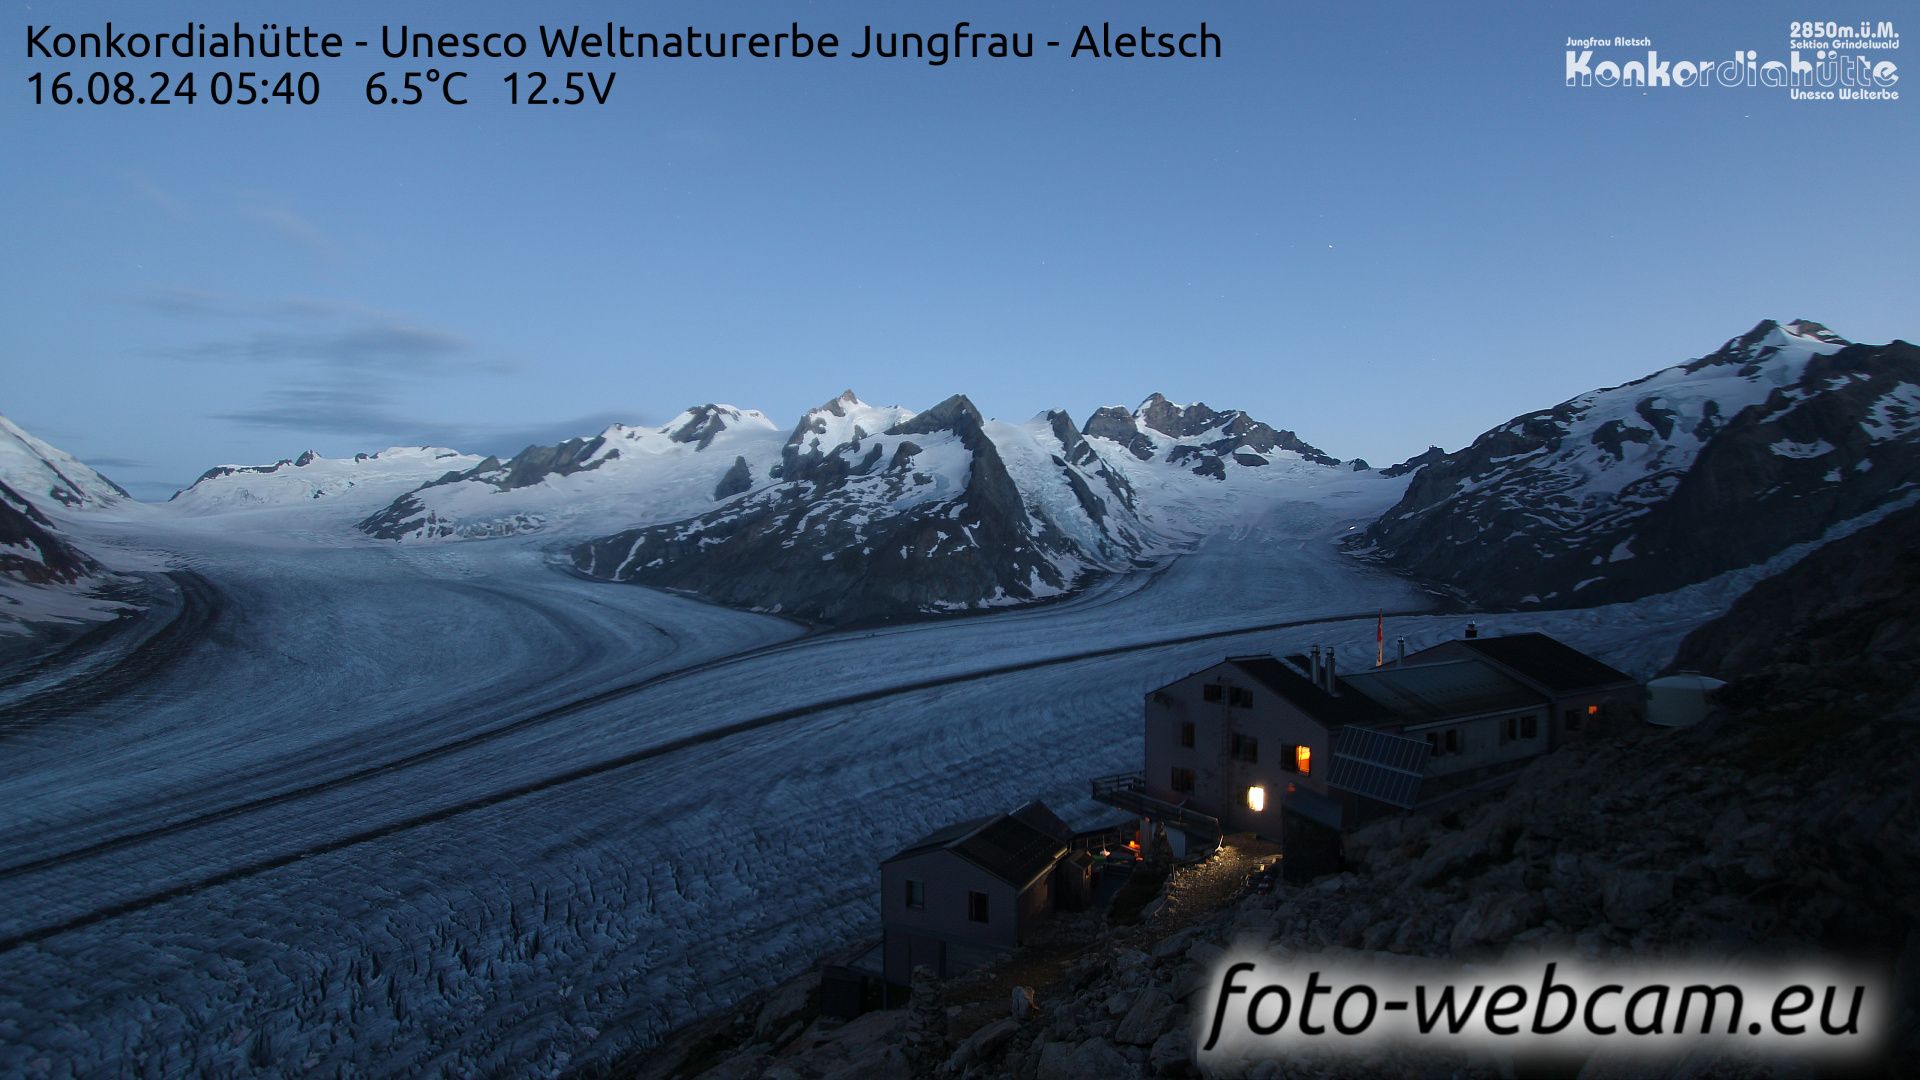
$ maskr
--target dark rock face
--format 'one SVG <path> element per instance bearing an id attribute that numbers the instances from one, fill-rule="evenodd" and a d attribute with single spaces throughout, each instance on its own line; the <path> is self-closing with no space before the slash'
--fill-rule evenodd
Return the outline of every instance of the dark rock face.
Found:
<path id="1" fill-rule="evenodd" d="M 98 565 L 88 556 L 59 536 L 53 523 L 25 498 L 4 483 L 0 483 L 0 573 L 33 584 L 70 584 L 99 570 Z"/>
<path id="2" fill-rule="evenodd" d="M 706 449 L 717 435 L 728 428 L 729 411 L 711 404 L 694 407 L 688 411 L 691 415 L 687 421 L 669 433 L 669 438 L 675 442 L 691 444 L 702 450 Z"/>
<path id="3" fill-rule="evenodd" d="M 1292 431 L 1274 429 L 1241 411 L 1217 411 L 1201 403 L 1180 407 L 1155 392 L 1132 414 L 1118 407 L 1099 408 L 1081 429 L 1084 435 L 1112 440 L 1140 460 L 1151 460 L 1159 448 L 1149 431 L 1176 440 L 1206 439 L 1202 442 L 1181 442 L 1168 451 L 1167 462 L 1186 465 L 1195 475 L 1224 480 L 1228 461 L 1250 468 L 1270 464 L 1268 455 L 1277 450 L 1288 451 L 1321 465 L 1338 466 L 1342 462 L 1298 438 Z"/>
<path id="4" fill-rule="evenodd" d="M 837 397 L 810 411 L 801 418 L 782 450 L 782 462 L 773 469 L 774 478 L 828 482 L 845 478 L 848 466 L 844 458 L 835 453 L 841 443 L 829 436 L 828 416 L 844 419 L 852 409 L 862 404 L 852 390 L 848 389 Z M 851 429 L 852 444 L 856 447 L 872 434 L 856 423 Z"/>
<path id="5" fill-rule="evenodd" d="M 714 493 L 715 500 L 719 501 L 744 492 L 752 488 L 752 471 L 744 456 L 737 456 L 734 463 L 716 486 Z"/>
<path id="6" fill-rule="evenodd" d="M 1134 415 L 1118 405 L 1098 409 L 1089 418 L 1082 430 L 1083 435 L 1105 438 L 1117 443 L 1139 460 L 1149 460 L 1155 455 L 1152 441 L 1140 432 Z"/>
<path id="7" fill-rule="evenodd" d="M 1920 350 L 1902 341 L 1880 346 L 1851 344 L 1807 359 L 1807 341 L 1830 347 L 1842 340 L 1818 324 L 1765 322 L 1703 359 L 1508 421 L 1460 452 L 1425 461 L 1400 501 L 1356 539 L 1355 551 L 1494 606 L 1574 606 L 1626 600 L 1663 592 L 1764 560 L 1794 544 L 1817 539 L 1832 526 L 1892 501 L 1920 478 Z"/>
<path id="8" fill-rule="evenodd" d="M 1095 523 L 1104 525 L 1109 516 L 1109 501 L 1130 511 L 1137 507 L 1135 492 L 1124 476 L 1109 468 L 1073 425 L 1070 417 L 1062 410 L 1051 410 L 1047 415 L 1051 432 L 1060 445 L 1060 453 L 1054 459 L 1085 513 Z M 1119 538 L 1126 544 L 1136 544 L 1136 538 L 1124 530 Z M 1096 492 L 1089 478 L 1099 482 L 1102 491 Z"/>
<path id="9" fill-rule="evenodd" d="M 898 425 L 823 453 L 809 447 L 786 458 L 783 482 L 694 519 L 626 532 L 582 545 L 572 552 L 576 567 L 593 576 L 697 592 L 719 602 L 838 624 L 889 619 L 1037 598 L 1072 586 L 1073 545 L 1045 517 L 1029 512 L 972 403 L 958 395 Z M 922 466 L 922 458 L 948 458 L 958 450 L 967 457 L 963 483 L 943 490 L 960 478 L 952 467 Z"/>
<path id="10" fill-rule="evenodd" d="M 1381 476 L 1385 478 L 1395 478 L 1415 472 L 1424 467 L 1447 458 L 1446 452 L 1437 446 L 1430 446 L 1428 450 L 1393 466 L 1381 471 Z"/>
<path id="11" fill-rule="evenodd" d="M 1681 644 L 1671 666 L 1672 670 L 1698 670 L 1723 678 L 1766 677 L 1768 693 L 1791 697 L 1816 681 L 1846 686 L 1854 694 L 1906 690 L 1920 684 L 1920 506 L 1909 506 L 1851 535 L 1824 546 L 1780 573 L 1755 585 L 1723 616 L 1694 630 Z"/>

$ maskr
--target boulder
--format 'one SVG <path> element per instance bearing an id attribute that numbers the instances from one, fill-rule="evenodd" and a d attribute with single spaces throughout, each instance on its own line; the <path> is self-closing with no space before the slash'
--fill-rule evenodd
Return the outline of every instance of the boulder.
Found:
<path id="1" fill-rule="evenodd" d="M 1133 1046 L 1152 1046 L 1166 1030 L 1174 1012 L 1174 1001 L 1164 990 L 1149 988 L 1140 993 L 1119 1023 L 1116 1041 Z"/>
<path id="2" fill-rule="evenodd" d="M 1604 879 L 1603 906 L 1608 921 L 1623 928 L 1634 929 L 1647 925 L 1654 911 L 1673 899 L 1674 874 L 1665 871 L 1636 869 L 1620 869 Z"/>
<path id="3" fill-rule="evenodd" d="M 1018 1032 L 1020 1025 L 1013 1019 L 1002 1019 L 979 1029 L 959 1044 L 941 1069 L 944 1074 L 959 1074 L 976 1062 L 990 1060 L 1001 1052 Z"/>

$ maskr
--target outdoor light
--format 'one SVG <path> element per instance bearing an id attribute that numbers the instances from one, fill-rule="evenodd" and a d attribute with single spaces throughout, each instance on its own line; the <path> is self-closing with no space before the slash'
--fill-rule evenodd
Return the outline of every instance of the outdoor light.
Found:
<path id="1" fill-rule="evenodd" d="M 1266 801 L 1266 793 L 1263 786 L 1253 786 L 1248 789 L 1247 796 L 1248 806 L 1254 811 L 1259 812 L 1264 810 Z"/>

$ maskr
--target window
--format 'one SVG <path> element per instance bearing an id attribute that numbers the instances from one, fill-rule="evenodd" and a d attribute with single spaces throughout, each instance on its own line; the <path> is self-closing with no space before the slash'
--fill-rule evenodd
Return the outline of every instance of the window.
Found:
<path id="1" fill-rule="evenodd" d="M 1182 767 L 1173 767 L 1171 771 L 1170 786 L 1175 793 L 1190 794 L 1195 788 L 1195 775 L 1191 769 Z"/>
<path id="2" fill-rule="evenodd" d="M 1582 723 L 1582 714 L 1577 710 L 1569 709 L 1564 711 L 1564 720 L 1566 731 L 1579 731 Z"/>
<path id="3" fill-rule="evenodd" d="M 1195 726 L 1191 721 L 1180 723 L 1179 734 L 1179 740 L 1182 747 L 1191 748 L 1195 746 Z"/>
<path id="4" fill-rule="evenodd" d="M 1311 767 L 1312 751 L 1310 746 L 1303 744 L 1293 747 L 1293 761 L 1295 771 L 1302 775 L 1310 775 Z"/>
<path id="5" fill-rule="evenodd" d="M 920 909 L 924 908 L 925 895 L 923 882 L 909 879 L 905 883 L 905 904 L 910 909 Z"/>
<path id="6" fill-rule="evenodd" d="M 1252 708 L 1253 698 L 1251 691 L 1240 687 L 1228 687 L 1230 707 Z"/>
<path id="7" fill-rule="evenodd" d="M 968 895 L 968 917 L 971 922 L 985 923 L 989 921 L 988 914 L 988 896 L 984 892 L 970 891 Z"/>
<path id="8" fill-rule="evenodd" d="M 1235 733 L 1231 735 L 1229 755 L 1235 760 L 1253 763 L 1257 763 L 1258 759 L 1257 737 Z"/>
<path id="9" fill-rule="evenodd" d="M 1264 811 L 1266 803 L 1266 793 L 1263 786 L 1252 786 L 1247 789 L 1247 804 L 1250 809 L 1256 812 Z"/>
<path id="10" fill-rule="evenodd" d="M 1211 703 L 1222 701 L 1224 689 L 1220 684 L 1210 683 L 1203 686 L 1203 701 Z"/>
<path id="11" fill-rule="evenodd" d="M 1522 739 L 1532 739 L 1538 736 L 1538 719 L 1536 714 L 1529 714 L 1521 717 L 1519 721 L 1519 734 Z"/>
<path id="12" fill-rule="evenodd" d="M 1450 754 L 1460 753 L 1462 746 L 1462 740 L 1458 729 L 1448 729 L 1444 734 L 1445 753 Z"/>
<path id="13" fill-rule="evenodd" d="M 1430 751 L 1430 756 L 1439 756 L 1441 752 L 1440 740 L 1437 733 L 1430 732 L 1424 735 Z"/>

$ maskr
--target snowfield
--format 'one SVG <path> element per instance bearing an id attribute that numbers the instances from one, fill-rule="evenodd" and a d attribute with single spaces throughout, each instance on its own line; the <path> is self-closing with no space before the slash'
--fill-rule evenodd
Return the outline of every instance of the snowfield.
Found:
<path id="1" fill-rule="evenodd" d="M 877 860 L 934 827 L 1039 797 L 1083 825 L 1116 816 L 1087 798 L 1088 777 L 1139 768 L 1141 695 L 1226 654 L 1336 645 L 1347 667 L 1371 662 L 1376 611 L 1415 648 L 1458 632 L 1466 615 L 1435 615 L 1431 596 L 1337 552 L 1336 541 L 1398 499 L 1405 483 L 1321 466 L 1248 470 L 1217 487 L 1169 483 L 1164 465 L 1121 462 L 1160 530 L 1192 548 L 1053 604 L 878 630 L 808 635 L 796 624 L 633 586 L 588 582 L 566 572 L 549 535 L 427 546 L 376 541 L 344 528 L 349 506 L 291 536 L 281 511 L 208 517 L 135 506 L 85 522 L 92 548 L 169 565 L 205 610 L 206 629 L 160 658 L 133 648 L 153 674 L 101 701 L 39 681 L 0 687 L 0 784 L 0 1075 L 549 1075 L 616 1056 L 813 964 L 821 953 L 877 933 Z M 1660 604 L 1510 618 L 1515 628 L 1545 628 L 1645 675 L 1682 635 L 1738 595 L 1732 585 Z"/>

